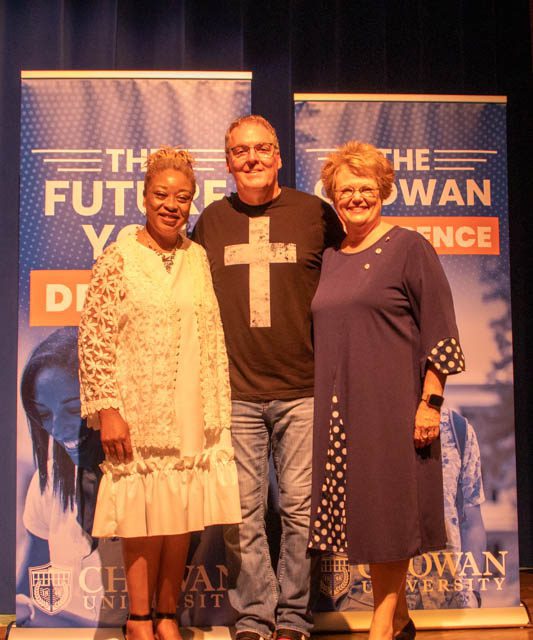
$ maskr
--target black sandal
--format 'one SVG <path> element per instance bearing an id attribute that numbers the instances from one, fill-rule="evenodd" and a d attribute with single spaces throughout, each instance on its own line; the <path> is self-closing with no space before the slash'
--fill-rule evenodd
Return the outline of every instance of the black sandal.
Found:
<path id="1" fill-rule="evenodd" d="M 409 619 L 408 623 L 404 626 L 402 630 L 395 636 L 394 635 L 394 640 L 414 640 L 416 635 L 416 628 L 412 619 Z"/>
<path id="2" fill-rule="evenodd" d="M 157 633 L 158 622 L 164 619 L 169 619 L 174 620 L 177 626 L 179 627 L 178 619 L 177 618 L 176 613 L 172 613 L 160 612 L 156 611 L 154 614 L 154 635 L 157 640 L 159 637 Z"/>
<path id="3" fill-rule="evenodd" d="M 170 613 L 160 612 L 156 611 L 154 615 L 154 616 L 156 620 L 163 619 L 173 619 L 177 621 L 176 615 L 175 611 L 174 613 Z"/>
<path id="4" fill-rule="evenodd" d="M 142 614 L 128 613 L 127 621 L 151 621 L 153 624 L 153 615 L 151 611 L 150 613 L 146 614 Z M 122 631 L 125 639 L 127 640 L 127 626 L 125 623 L 122 627 Z"/>

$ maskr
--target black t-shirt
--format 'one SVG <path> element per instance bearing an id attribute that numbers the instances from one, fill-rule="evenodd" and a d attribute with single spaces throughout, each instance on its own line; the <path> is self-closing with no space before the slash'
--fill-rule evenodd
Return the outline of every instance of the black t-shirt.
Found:
<path id="1" fill-rule="evenodd" d="M 219 302 L 229 358 L 232 399 L 256 402 L 275 400 L 288 400 L 313 395 L 313 360 L 310 304 L 318 283 L 324 247 L 338 244 L 342 236 L 342 230 L 334 210 L 320 198 L 288 188 L 282 188 L 281 193 L 271 202 L 258 206 L 245 205 L 235 194 L 213 203 L 204 210 L 194 229 L 193 238 L 205 247 L 210 263 L 215 291 Z"/>

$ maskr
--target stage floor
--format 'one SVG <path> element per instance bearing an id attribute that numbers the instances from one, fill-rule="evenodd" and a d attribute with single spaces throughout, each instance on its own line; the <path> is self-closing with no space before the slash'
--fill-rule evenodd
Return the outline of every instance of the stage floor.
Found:
<path id="1" fill-rule="evenodd" d="M 528 626 L 523 628 L 450 630 L 442 631 L 419 631 L 416 639 L 423 640 L 533 640 L 533 625 L 530 621 Z M 533 611 L 533 570 L 522 570 L 520 574 L 521 590 L 521 599 L 528 609 L 531 618 Z M 363 640 L 367 637 L 367 633 L 356 633 L 330 634 L 317 634 L 313 637 L 317 640 Z M 6 626 L 11 618 L 7 616 L 0 616 L 0 640 L 5 640 Z"/>

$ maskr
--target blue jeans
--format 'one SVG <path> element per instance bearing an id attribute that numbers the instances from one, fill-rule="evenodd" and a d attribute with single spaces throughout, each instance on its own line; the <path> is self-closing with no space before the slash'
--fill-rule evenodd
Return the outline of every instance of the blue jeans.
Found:
<path id="1" fill-rule="evenodd" d="M 307 545 L 310 514 L 313 408 L 313 397 L 286 401 L 275 400 L 261 403 L 238 401 L 232 402 L 232 439 L 238 472 L 243 524 L 226 526 L 224 533 L 229 574 L 229 601 L 238 614 L 236 631 L 253 631 L 268 639 L 276 629 L 285 628 L 309 635 L 312 625 L 310 606 L 310 560 L 307 556 Z M 281 529 L 280 553 L 276 576 L 272 567 L 265 527 L 265 520 L 269 483 L 269 454 L 271 450 L 278 483 Z"/>

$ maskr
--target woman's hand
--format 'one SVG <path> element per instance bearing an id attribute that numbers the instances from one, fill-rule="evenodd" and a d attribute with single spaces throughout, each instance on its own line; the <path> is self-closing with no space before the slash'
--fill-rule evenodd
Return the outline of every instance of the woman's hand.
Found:
<path id="1" fill-rule="evenodd" d="M 440 410 L 427 405 L 425 401 L 420 401 L 415 417 L 414 439 L 415 447 L 420 448 L 427 446 L 438 438 L 440 431 Z"/>
<path id="2" fill-rule="evenodd" d="M 106 458 L 111 462 L 117 464 L 131 462 L 133 458 L 128 424 L 124 420 L 117 409 L 111 408 L 109 409 L 103 409 L 99 411 L 101 438 L 102 445 Z"/>
<path id="3" fill-rule="evenodd" d="M 440 431 L 440 410 L 432 406 L 428 405 L 426 401 L 420 400 L 415 417 L 414 438 L 415 447 L 420 448 L 427 446 L 438 438 Z M 422 397 L 426 397 L 432 394 L 442 396 L 446 380 L 446 375 L 437 370 L 433 364 L 428 362 L 424 379 L 422 393 Z"/>

